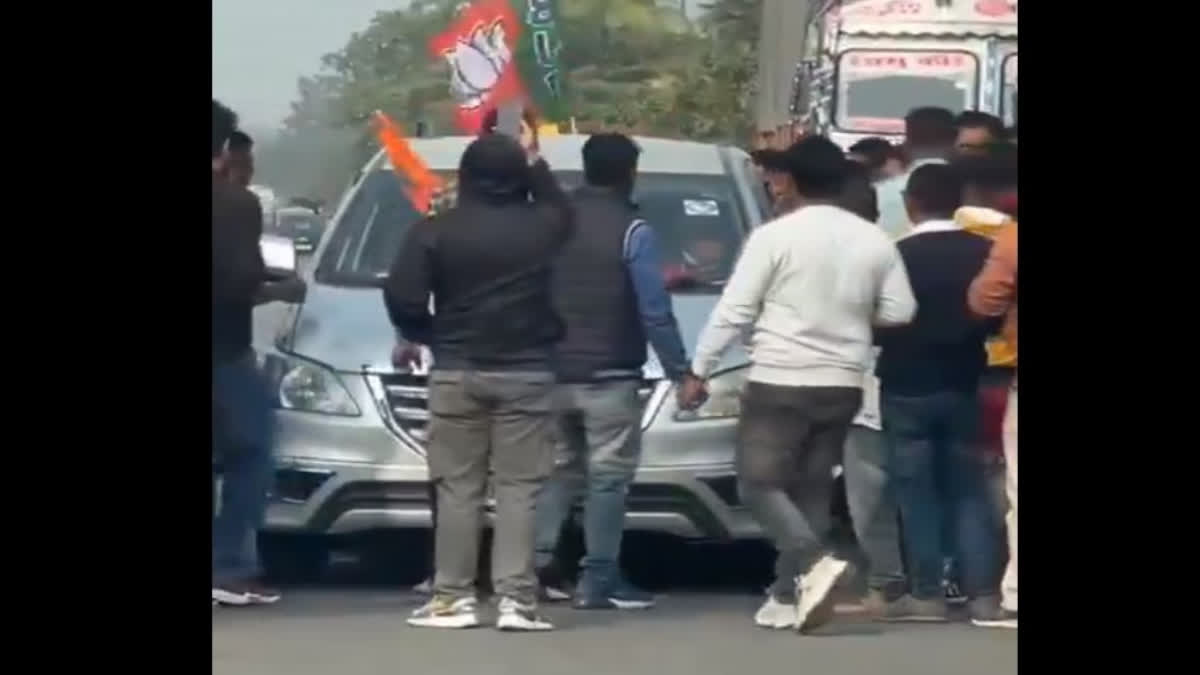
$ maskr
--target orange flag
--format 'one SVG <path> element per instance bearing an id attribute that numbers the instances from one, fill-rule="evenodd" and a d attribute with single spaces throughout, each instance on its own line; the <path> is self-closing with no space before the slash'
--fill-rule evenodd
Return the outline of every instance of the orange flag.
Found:
<path id="1" fill-rule="evenodd" d="M 434 192 L 441 186 L 442 180 L 430 170 L 423 160 L 418 156 L 404 137 L 399 126 L 381 111 L 375 111 L 375 117 L 379 141 L 386 151 L 394 169 L 410 186 L 407 193 L 418 212 L 425 213 L 429 211 Z"/>

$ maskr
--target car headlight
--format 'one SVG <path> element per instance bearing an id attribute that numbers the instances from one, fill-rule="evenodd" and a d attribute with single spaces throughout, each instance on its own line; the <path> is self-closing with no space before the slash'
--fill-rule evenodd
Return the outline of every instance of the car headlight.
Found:
<path id="1" fill-rule="evenodd" d="M 709 397 L 703 404 L 694 410 L 676 410 L 673 416 L 675 420 L 681 422 L 711 419 L 734 418 L 739 417 L 741 412 L 741 399 L 748 379 L 749 367 L 745 366 L 716 374 L 708 380 Z"/>
<path id="2" fill-rule="evenodd" d="M 274 402 L 281 409 L 341 416 L 360 416 L 361 411 L 336 373 L 332 370 L 318 363 L 280 354 L 259 354 L 260 367 L 270 384 L 278 392 Z"/>

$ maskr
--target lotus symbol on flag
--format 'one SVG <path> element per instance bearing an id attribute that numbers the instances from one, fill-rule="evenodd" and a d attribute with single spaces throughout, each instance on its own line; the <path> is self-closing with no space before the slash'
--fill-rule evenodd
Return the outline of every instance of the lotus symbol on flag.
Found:
<path id="1" fill-rule="evenodd" d="M 473 109 L 482 106 L 501 78 L 502 74 L 513 58 L 507 42 L 503 23 L 496 21 L 489 26 L 480 23 L 471 31 L 467 39 L 457 38 L 453 49 L 442 52 L 451 67 L 451 91 L 462 108 Z"/>

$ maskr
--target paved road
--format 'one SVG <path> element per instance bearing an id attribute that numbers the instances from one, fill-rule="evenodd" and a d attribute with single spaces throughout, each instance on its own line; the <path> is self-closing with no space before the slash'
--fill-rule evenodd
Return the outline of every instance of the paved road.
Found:
<path id="1" fill-rule="evenodd" d="M 845 615 L 813 637 L 758 629 L 749 622 L 759 598 L 748 594 L 692 592 L 665 596 L 655 610 L 634 613 L 578 612 L 557 605 L 547 611 L 560 629 L 547 634 L 502 634 L 488 628 L 464 632 L 409 628 L 403 618 L 421 599 L 412 593 L 390 590 L 331 588 L 293 591 L 273 608 L 213 609 L 213 675 L 378 675 L 386 673 L 419 673 L 433 675 L 484 672 L 494 675 L 566 675 L 585 672 L 597 675 L 737 675 L 743 673 L 836 673 L 840 675 L 1006 675 L 1017 672 L 1017 636 L 1015 631 L 977 629 L 963 623 L 935 626 L 871 624 Z"/>

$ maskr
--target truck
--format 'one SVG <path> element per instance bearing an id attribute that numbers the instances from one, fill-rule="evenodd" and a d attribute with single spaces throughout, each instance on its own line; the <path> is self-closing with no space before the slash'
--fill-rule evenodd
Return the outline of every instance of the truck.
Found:
<path id="1" fill-rule="evenodd" d="M 1018 12 L 1016 0 L 836 0 L 817 3 L 805 32 L 805 53 L 797 67 L 791 115 L 805 129 L 828 136 L 844 148 L 865 137 L 880 136 L 898 143 L 903 139 L 905 113 L 919 106 L 939 106 L 955 112 L 977 110 L 994 114 L 1012 128 L 1017 125 Z"/>

